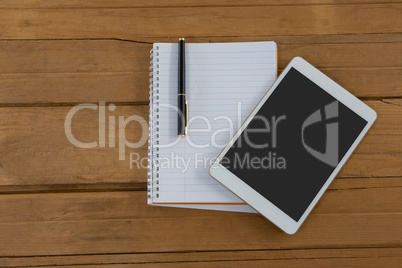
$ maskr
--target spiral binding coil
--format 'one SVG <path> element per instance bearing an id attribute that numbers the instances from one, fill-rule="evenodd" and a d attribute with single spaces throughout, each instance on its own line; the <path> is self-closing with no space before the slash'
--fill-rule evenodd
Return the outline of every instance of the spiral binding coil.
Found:
<path id="1" fill-rule="evenodd" d="M 156 45 L 150 52 L 150 65 L 149 69 L 150 71 L 149 75 L 150 77 L 149 81 L 150 95 L 150 118 L 149 131 L 148 154 L 148 201 L 151 202 L 155 198 L 159 198 L 159 145 L 159 78 L 159 46 Z"/>

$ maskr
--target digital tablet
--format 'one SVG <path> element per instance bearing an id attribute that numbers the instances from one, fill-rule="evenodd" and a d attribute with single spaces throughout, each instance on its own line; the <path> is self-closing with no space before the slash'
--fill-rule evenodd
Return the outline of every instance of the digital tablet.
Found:
<path id="1" fill-rule="evenodd" d="M 209 174 L 256 210 L 288 234 L 294 234 L 299 228 L 358 144 L 376 119 L 376 112 L 321 72 L 300 57 L 296 57 L 288 65 L 219 155 L 210 168 Z"/>

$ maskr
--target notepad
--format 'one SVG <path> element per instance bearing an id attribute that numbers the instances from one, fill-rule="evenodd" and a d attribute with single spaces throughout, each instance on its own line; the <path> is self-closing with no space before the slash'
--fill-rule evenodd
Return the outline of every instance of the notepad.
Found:
<path id="1" fill-rule="evenodd" d="M 242 43 L 186 43 L 186 92 L 188 104 L 188 133 L 185 138 L 177 137 L 177 110 L 178 44 L 168 43 L 155 43 L 151 52 L 150 106 L 148 160 L 148 204 L 156 205 L 252 212 L 254 210 L 209 175 L 208 169 L 219 153 L 275 80 L 277 75 L 277 51 L 275 42 L 246 42 Z"/>

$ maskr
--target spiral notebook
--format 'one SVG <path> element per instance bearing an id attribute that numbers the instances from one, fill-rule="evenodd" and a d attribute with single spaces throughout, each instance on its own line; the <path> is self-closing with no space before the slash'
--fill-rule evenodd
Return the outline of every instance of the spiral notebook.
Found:
<path id="1" fill-rule="evenodd" d="M 186 43 L 186 92 L 188 104 L 188 133 L 185 138 L 179 138 L 177 134 L 177 107 L 178 47 L 177 43 L 155 43 L 151 52 L 150 104 L 148 170 L 148 204 L 155 205 L 232 211 L 254 212 L 254 210 L 210 176 L 208 170 L 214 159 L 247 117 L 275 80 L 277 75 L 277 50 L 275 42 L 248 42 L 244 43 Z"/>

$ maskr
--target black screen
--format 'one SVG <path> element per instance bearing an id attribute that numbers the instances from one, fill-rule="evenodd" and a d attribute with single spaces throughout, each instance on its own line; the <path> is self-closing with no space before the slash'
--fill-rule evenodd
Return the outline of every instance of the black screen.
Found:
<path id="1" fill-rule="evenodd" d="M 275 90 L 221 161 L 221 164 L 280 209 L 296 221 L 298 221 L 340 161 L 368 122 L 348 108 L 295 69 L 291 68 Z"/>

